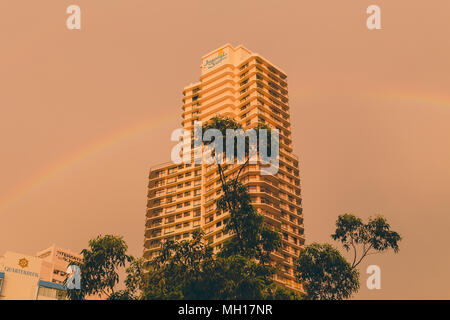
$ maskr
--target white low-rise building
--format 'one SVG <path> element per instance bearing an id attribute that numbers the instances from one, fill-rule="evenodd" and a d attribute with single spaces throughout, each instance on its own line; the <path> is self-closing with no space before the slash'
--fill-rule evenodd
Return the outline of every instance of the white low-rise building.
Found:
<path id="1" fill-rule="evenodd" d="M 71 251 L 54 246 L 39 252 L 34 256 L 8 251 L 4 255 L 0 257 L 0 300 L 60 300 L 65 299 L 66 295 L 65 293 L 66 289 L 63 283 L 66 276 L 65 272 L 69 264 L 74 261 L 78 262 L 81 261 L 82 256 Z"/>

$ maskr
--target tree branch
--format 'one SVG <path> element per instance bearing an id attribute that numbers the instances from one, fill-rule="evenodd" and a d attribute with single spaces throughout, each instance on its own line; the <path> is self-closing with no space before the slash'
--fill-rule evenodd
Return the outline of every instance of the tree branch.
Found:
<path id="1" fill-rule="evenodd" d="M 365 245 L 364 243 L 363 249 L 363 253 L 361 257 L 358 261 L 353 267 L 354 268 L 356 268 L 361 262 L 364 258 L 365 257 L 369 254 L 368 253 L 372 247 L 372 245 L 370 245 L 367 249 L 366 251 L 365 249 Z"/>
<path id="2" fill-rule="evenodd" d="M 356 260 L 357 255 L 356 246 L 355 247 L 353 236 L 352 238 L 351 245 L 352 245 L 354 253 L 352 265 L 352 268 L 354 268 Z"/>

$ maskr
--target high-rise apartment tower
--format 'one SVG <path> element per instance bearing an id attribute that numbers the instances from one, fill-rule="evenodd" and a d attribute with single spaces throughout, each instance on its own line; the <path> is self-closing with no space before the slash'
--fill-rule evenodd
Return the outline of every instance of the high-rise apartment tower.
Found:
<path id="1" fill-rule="evenodd" d="M 259 164 L 251 164 L 240 174 L 240 181 L 248 188 L 254 207 L 265 216 L 265 222 L 280 232 L 283 240 L 283 248 L 272 255 L 281 268 L 275 276 L 275 281 L 293 289 L 300 290 L 300 284 L 294 280 L 293 263 L 304 243 L 304 233 L 298 159 L 293 153 L 286 73 L 261 56 L 241 46 L 234 48 L 230 45 L 226 45 L 202 57 L 200 81 L 189 85 L 183 89 L 182 124 L 183 129 L 192 131 L 195 121 L 206 122 L 214 116 L 231 117 L 241 124 L 244 130 L 255 127 L 260 123 L 279 130 L 279 169 L 277 175 L 261 175 Z M 150 169 L 144 245 L 144 258 L 151 259 L 158 255 L 161 242 L 166 239 L 179 240 L 189 239 L 193 230 L 200 227 L 204 230 L 206 240 L 217 252 L 229 235 L 222 232 L 227 220 L 227 214 L 221 214 L 216 210 L 215 201 L 221 194 L 221 186 L 216 164 L 181 164 L 167 163 Z M 229 170 L 237 169 L 237 166 L 231 166 Z"/>

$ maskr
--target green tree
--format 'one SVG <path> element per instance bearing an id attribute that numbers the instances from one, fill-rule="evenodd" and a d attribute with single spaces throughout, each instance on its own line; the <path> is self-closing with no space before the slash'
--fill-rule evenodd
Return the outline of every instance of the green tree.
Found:
<path id="1" fill-rule="evenodd" d="M 203 235 L 203 231 L 199 229 L 194 230 L 192 239 L 179 242 L 169 240 L 162 243 L 159 255 L 149 262 L 146 278 L 146 284 L 144 285 L 142 299 L 181 299 L 185 298 L 185 289 L 188 284 L 201 276 L 203 264 L 212 259 L 212 250 L 202 241 Z"/>
<path id="2" fill-rule="evenodd" d="M 225 257 L 235 255 L 258 259 L 262 263 L 267 263 L 271 262 L 270 253 L 279 249 L 282 243 L 280 234 L 264 223 L 264 216 L 256 211 L 251 203 L 251 199 L 247 190 L 240 182 L 234 181 L 225 182 L 225 188 L 226 192 L 217 200 L 217 206 L 218 212 L 224 213 L 229 212 L 230 214 L 224 229 L 225 233 L 229 232 L 234 235 L 225 242 L 223 248 L 218 256 Z"/>
<path id="3" fill-rule="evenodd" d="M 101 295 L 107 298 L 115 298 L 118 296 L 115 291 L 115 287 L 119 281 L 119 276 L 118 272 L 120 268 L 125 267 L 126 263 L 132 261 L 132 257 L 126 254 L 128 247 L 122 237 L 111 235 L 105 235 L 89 240 L 89 248 L 81 251 L 83 258 L 82 262 L 78 264 L 81 271 L 81 290 L 67 290 L 68 297 L 73 300 L 78 299 L 83 299 L 89 295 Z"/>
<path id="4" fill-rule="evenodd" d="M 298 275 L 298 279 L 302 282 L 307 293 L 307 298 L 315 300 L 332 300 L 349 298 L 355 292 L 359 289 L 359 272 L 350 265 L 340 253 L 339 251 L 328 244 L 322 244 L 314 243 L 307 246 L 301 251 L 296 264 Z"/>
<path id="5" fill-rule="evenodd" d="M 397 244 L 401 241 L 401 237 L 397 232 L 390 230 L 390 226 L 386 219 L 380 215 L 369 219 L 368 223 L 365 224 L 360 218 L 350 214 L 345 214 L 339 216 L 336 222 L 336 232 L 330 236 L 335 240 L 341 242 L 346 251 L 352 249 L 353 255 L 352 264 L 352 268 L 357 267 L 366 256 L 373 254 L 378 254 L 390 249 L 393 249 L 396 254 L 399 250 L 399 245 Z"/>
<path id="6" fill-rule="evenodd" d="M 150 267 L 147 276 L 147 285 L 143 291 L 142 299 L 187 299 L 191 300 L 204 299 L 230 300 L 235 299 L 288 299 L 301 298 L 298 294 L 274 284 L 272 279 L 273 269 L 253 259 L 239 255 L 233 255 L 226 257 L 213 257 L 211 248 L 202 241 L 203 231 L 198 229 L 194 231 L 193 239 L 179 242 L 167 241 L 162 244 L 161 254 L 150 262 Z"/>
<path id="7" fill-rule="evenodd" d="M 273 280 L 273 275 L 276 269 L 271 262 L 270 253 L 281 248 L 281 238 L 278 232 L 273 230 L 264 223 L 264 216 L 258 213 L 252 205 L 250 196 L 247 190 L 239 181 L 240 175 L 248 164 L 251 148 L 258 148 L 247 141 L 245 149 L 245 162 L 237 166 L 222 165 L 219 160 L 223 155 L 216 150 L 215 154 L 221 183 L 222 196 L 216 201 L 218 212 L 222 214 L 229 213 L 224 232 L 233 235 L 225 242 L 218 255 L 213 255 L 212 250 L 203 239 L 204 233 L 197 229 L 193 235 L 193 239 L 179 242 L 167 241 L 162 244 L 159 256 L 153 259 L 150 263 L 146 287 L 144 288 L 142 298 L 147 299 L 295 299 L 302 298 L 298 293 L 275 284 Z M 224 147 L 227 129 L 241 129 L 240 125 L 231 118 L 215 117 L 204 126 L 202 130 L 217 129 L 222 133 Z M 270 135 L 267 147 L 270 149 Z"/>
<path id="8" fill-rule="evenodd" d="M 268 127 L 259 124 L 256 129 L 256 145 L 252 145 L 249 139 L 244 140 L 245 144 L 245 162 L 239 166 L 222 166 L 220 160 L 224 158 L 224 154 L 216 154 L 216 161 L 221 182 L 222 194 L 216 202 L 218 213 L 224 214 L 229 213 L 224 232 L 233 235 L 223 245 L 214 264 L 211 265 L 216 275 L 227 275 L 219 279 L 214 279 L 214 283 L 222 283 L 221 287 L 226 289 L 215 288 L 219 299 L 262 299 L 271 297 L 280 296 L 290 290 L 282 290 L 273 283 L 272 277 L 276 270 L 271 262 L 270 254 L 281 248 L 282 243 L 280 234 L 264 223 L 264 216 L 258 212 L 251 203 L 250 195 L 245 187 L 239 180 L 244 169 L 249 163 L 251 152 L 260 152 L 260 129 L 267 129 L 268 136 L 266 148 L 266 153 L 270 155 L 272 139 L 271 132 Z M 222 145 L 226 146 L 226 134 L 229 129 L 242 129 L 241 125 L 231 118 L 213 117 L 202 129 L 212 129 L 220 130 L 223 138 Z M 235 161 L 237 156 L 237 139 L 234 139 L 234 156 Z M 295 296 L 294 292 L 289 296 Z"/>
<path id="9" fill-rule="evenodd" d="M 233 235 L 225 244 L 219 255 L 222 257 L 238 254 L 245 257 L 256 258 L 263 263 L 268 263 L 270 260 L 270 253 L 279 249 L 282 243 L 280 234 L 272 229 L 264 223 L 264 216 L 258 213 L 251 203 L 251 199 L 247 190 L 239 181 L 240 175 L 245 167 L 249 164 L 250 156 L 252 149 L 259 151 L 259 129 L 264 129 L 268 130 L 269 136 L 267 140 L 267 152 L 270 153 L 271 147 L 270 129 L 265 126 L 259 124 L 256 129 L 257 135 L 256 145 L 251 145 L 250 140 L 245 140 L 245 162 L 238 169 L 225 167 L 221 165 L 220 160 L 225 155 L 221 154 L 216 154 L 216 160 L 222 188 L 222 195 L 216 202 L 218 211 L 222 213 L 230 213 L 224 232 L 231 232 Z M 203 130 L 215 129 L 220 131 L 223 138 L 222 145 L 226 146 L 226 132 L 230 129 L 242 129 L 241 125 L 231 118 L 225 117 L 214 117 L 209 122 L 204 125 Z M 235 158 L 237 155 L 237 139 L 235 139 L 234 144 Z M 214 141 L 210 141 L 207 145 L 214 143 Z"/>
<path id="10" fill-rule="evenodd" d="M 334 248 L 327 244 L 313 244 L 308 246 L 301 252 L 296 264 L 297 278 L 304 283 L 308 298 L 313 299 L 346 299 L 359 290 L 359 273 L 357 268 L 364 259 L 371 254 L 381 253 L 389 249 L 393 249 L 396 254 L 399 250 L 399 244 L 401 237 L 397 232 L 391 230 L 390 226 L 385 218 L 381 216 L 370 218 L 366 225 L 360 218 L 350 214 L 345 214 L 339 216 L 336 222 L 336 232 L 330 236 L 335 240 L 341 242 L 346 251 L 352 250 L 353 255 L 352 259 L 352 263 L 347 262 L 343 256 Z"/>
<path id="11" fill-rule="evenodd" d="M 126 288 L 123 290 L 115 291 L 114 294 L 110 295 L 108 299 L 111 300 L 136 300 L 140 298 L 143 289 L 145 285 L 145 278 L 147 270 L 147 262 L 142 257 L 137 259 L 131 256 L 131 261 L 130 265 L 126 269 L 126 275 L 125 284 Z"/>
<path id="12" fill-rule="evenodd" d="M 195 229 L 192 235 L 192 239 L 176 242 L 171 240 L 163 242 L 161 246 L 160 254 L 149 262 L 149 267 L 146 280 L 146 284 L 144 287 L 142 297 L 144 299 L 183 299 L 186 295 L 186 289 L 192 282 L 201 277 L 203 266 L 206 262 L 212 259 L 212 250 L 202 240 L 204 232 L 200 229 Z"/>
<path id="13" fill-rule="evenodd" d="M 248 299 L 254 300 L 273 299 L 300 299 L 299 295 L 291 290 L 286 289 L 274 283 L 272 278 L 274 270 L 270 268 L 254 259 L 238 255 L 232 255 L 227 257 L 218 257 L 202 264 L 202 272 L 200 276 L 187 284 L 184 289 L 184 294 L 187 299 L 208 299 L 225 300 Z"/>

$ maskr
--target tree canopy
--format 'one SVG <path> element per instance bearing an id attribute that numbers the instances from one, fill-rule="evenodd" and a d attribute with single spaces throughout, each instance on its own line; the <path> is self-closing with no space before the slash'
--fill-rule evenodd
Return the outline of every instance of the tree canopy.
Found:
<path id="1" fill-rule="evenodd" d="M 300 253 L 297 264 L 298 279 L 303 283 L 309 299 L 318 300 L 333 300 L 346 299 L 359 289 L 359 272 L 350 265 L 340 253 L 340 252 L 329 244 L 322 244 L 314 243 L 305 247 Z"/>
<path id="2" fill-rule="evenodd" d="M 386 218 L 379 216 L 372 218 L 365 224 L 362 219 L 350 214 L 339 215 L 336 224 L 336 228 L 335 233 L 331 235 L 333 239 L 341 243 L 346 251 L 352 250 L 352 263 L 347 262 L 337 249 L 328 244 L 322 244 L 314 243 L 305 247 L 301 252 L 296 264 L 297 274 L 298 279 L 303 282 L 309 299 L 346 299 L 350 297 L 359 290 L 359 272 L 357 268 L 366 257 L 371 254 L 381 253 L 389 249 L 393 249 L 396 254 L 399 250 L 399 243 L 401 236 L 396 232 L 391 230 Z"/>
<path id="3" fill-rule="evenodd" d="M 383 252 L 389 249 L 393 249 L 396 254 L 399 250 L 399 245 L 397 244 L 401 241 L 401 237 L 397 232 L 390 230 L 390 226 L 386 219 L 383 216 L 379 215 L 373 218 L 371 217 L 365 225 L 362 220 L 362 219 L 350 214 L 345 214 L 339 216 L 336 222 L 336 229 L 335 233 L 331 235 L 333 239 L 342 243 L 344 247 L 348 252 L 351 248 L 353 253 L 352 268 L 357 267 L 365 257 L 369 255 Z"/>
<path id="4" fill-rule="evenodd" d="M 78 290 L 66 290 L 70 299 L 83 299 L 89 295 L 101 295 L 108 298 L 115 295 L 115 287 L 119 280 L 119 276 L 118 272 L 120 268 L 125 267 L 126 263 L 132 261 L 132 257 L 126 254 L 128 247 L 122 237 L 113 235 L 104 235 L 88 241 L 89 248 L 81 251 L 83 258 L 82 262 L 77 264 L 80 268 L 81 272 L 81 288 Z"/>

